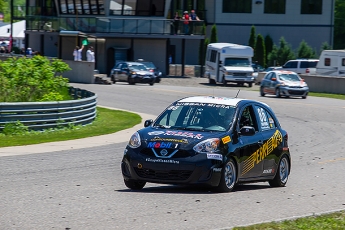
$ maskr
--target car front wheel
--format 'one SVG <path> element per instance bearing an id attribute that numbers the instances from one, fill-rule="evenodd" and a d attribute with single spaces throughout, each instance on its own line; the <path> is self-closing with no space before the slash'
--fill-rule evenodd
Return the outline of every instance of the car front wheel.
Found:
<path id="1" fill-rule="evenodd" d="M 289 161 L 286 155 L 284 155 L 281 159 L 279 164 L 278 169 L 275 176 L 273 180 L 269 181 L 270 186 L 275 187 L 284 187 L 288 181 L 290 165 L 289 167 Z"/>
<path id="2" fill-rule="evenodd" d="M 147 183 L 143 181 L 129 180 L 124 180 L 125 185 L 130 189 L 135 190 L 141 190 L 146 184 Z"/>
<path id="3" fill-rule="evenodd" d="M 260 94 L 263 98 L 265 95 L 263 87 L 260 87 Z"/>
<path id="4" fill-rule="evenodd" d="M 279 88 L 276 88 L 275 93 L 276 97 L 279 98 L 281 97 L 280 90 Z"/>
<path id="5" fill-rule="evenodd" d="M 220 192 L 231 192 L 233 189 L 236 183 L 237 177 L 237 173 L 235 163 L 232 159 L 228 159 L 230 160 L 223 166 L 222 173 L 219 185 L 218 184 L 217 191 Z"/>

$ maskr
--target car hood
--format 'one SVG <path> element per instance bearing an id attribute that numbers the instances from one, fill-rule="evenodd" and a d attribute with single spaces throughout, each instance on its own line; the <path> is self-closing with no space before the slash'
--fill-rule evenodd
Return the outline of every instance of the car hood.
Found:
<path id="1" fill-rule="evenodd" d="M 281 82 L 284 83 L 285 85 L 292 86 L 296 86 L 294 87 L 298 86 L 302 87 L 307 85 L 305 82 L 301 81 L 288 81 L 286 80 Z"/>
<path id="2" fill-rule="evenodd" d="M 179 148 L 187 149 L 191 148 L 198 143 L 204 140 L 211 138 L 219 138 L 227 135 L 227 132 L 207 132 L 183 130 L 148 127 L 138 131 L 141 138 L 142 144 L 147 145 L 149 144 L 154 145 L 152 142 L 156 142 L 155 144 L 159 143 L 160 146 L 164 142 L 163 146 L 167 146 L 167 148 L 174 146 L 178 144 Z"/>

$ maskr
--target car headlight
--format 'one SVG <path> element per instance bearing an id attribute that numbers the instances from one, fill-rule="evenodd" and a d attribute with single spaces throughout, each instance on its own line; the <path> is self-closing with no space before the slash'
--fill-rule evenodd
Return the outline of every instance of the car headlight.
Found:
<path id="1" fill-rule="evenodd" d="M 128 146 L 132 148 L 136 148 L 140 147 L 141 143 L 141 141 L 140 136 L 138 132 L 135 132 L 131 137 L 129 141 Z"/>
<path id="2" fill-rule="evenodd" d="M 135 75 L 138 74 L 134 71 L 130 73 L 133 75 Z"/>
<path id="3" fill-rule="evenodd" d="M 159 71 L 158 76 L 162 76 L 162 72 L 160 72 Z"/>
<path id="4" fill-rule="evenodd" d="M 218 138 L 212 138 L 203 141 L 199 143 L 193 147 L 193 150 L 199 153 L 214 153 L 218 151 L 218 147 L 220 142 L 220 139 Z"/>

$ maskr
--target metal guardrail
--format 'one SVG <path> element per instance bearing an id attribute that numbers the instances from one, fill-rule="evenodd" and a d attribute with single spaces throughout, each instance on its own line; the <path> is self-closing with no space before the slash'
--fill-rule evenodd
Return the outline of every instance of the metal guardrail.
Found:
<path id="1" fill-rule="evenodd" d="M 95 119 L 97 111 L 96 109 L 97 101 L 97 96 L 95 93 L 82 89 L 70 87 L 70 94 L 73 96 L 74 100 L 51 102 L 38 102 L 0 103 L 0 132 L 4 128 L 7 123 L 19 121 L 31 130 L 40 130 L 57 127 L 72 125 L 83 125 L 91 123 Z"/>

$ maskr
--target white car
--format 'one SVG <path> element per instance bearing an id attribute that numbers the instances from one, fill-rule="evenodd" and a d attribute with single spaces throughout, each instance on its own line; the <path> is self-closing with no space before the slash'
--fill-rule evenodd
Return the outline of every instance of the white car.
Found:
<path id="1" fill-rule="evenodd" d="M 285 63 L 282 67 L 283 70 L 287 71 L 291 71 L 295 72 L 299 74 L 312 74 L 316 72 L 316 66 L 319 60 L 317 59 L 298 59 L 294 60 L 290 60 Z"/>

